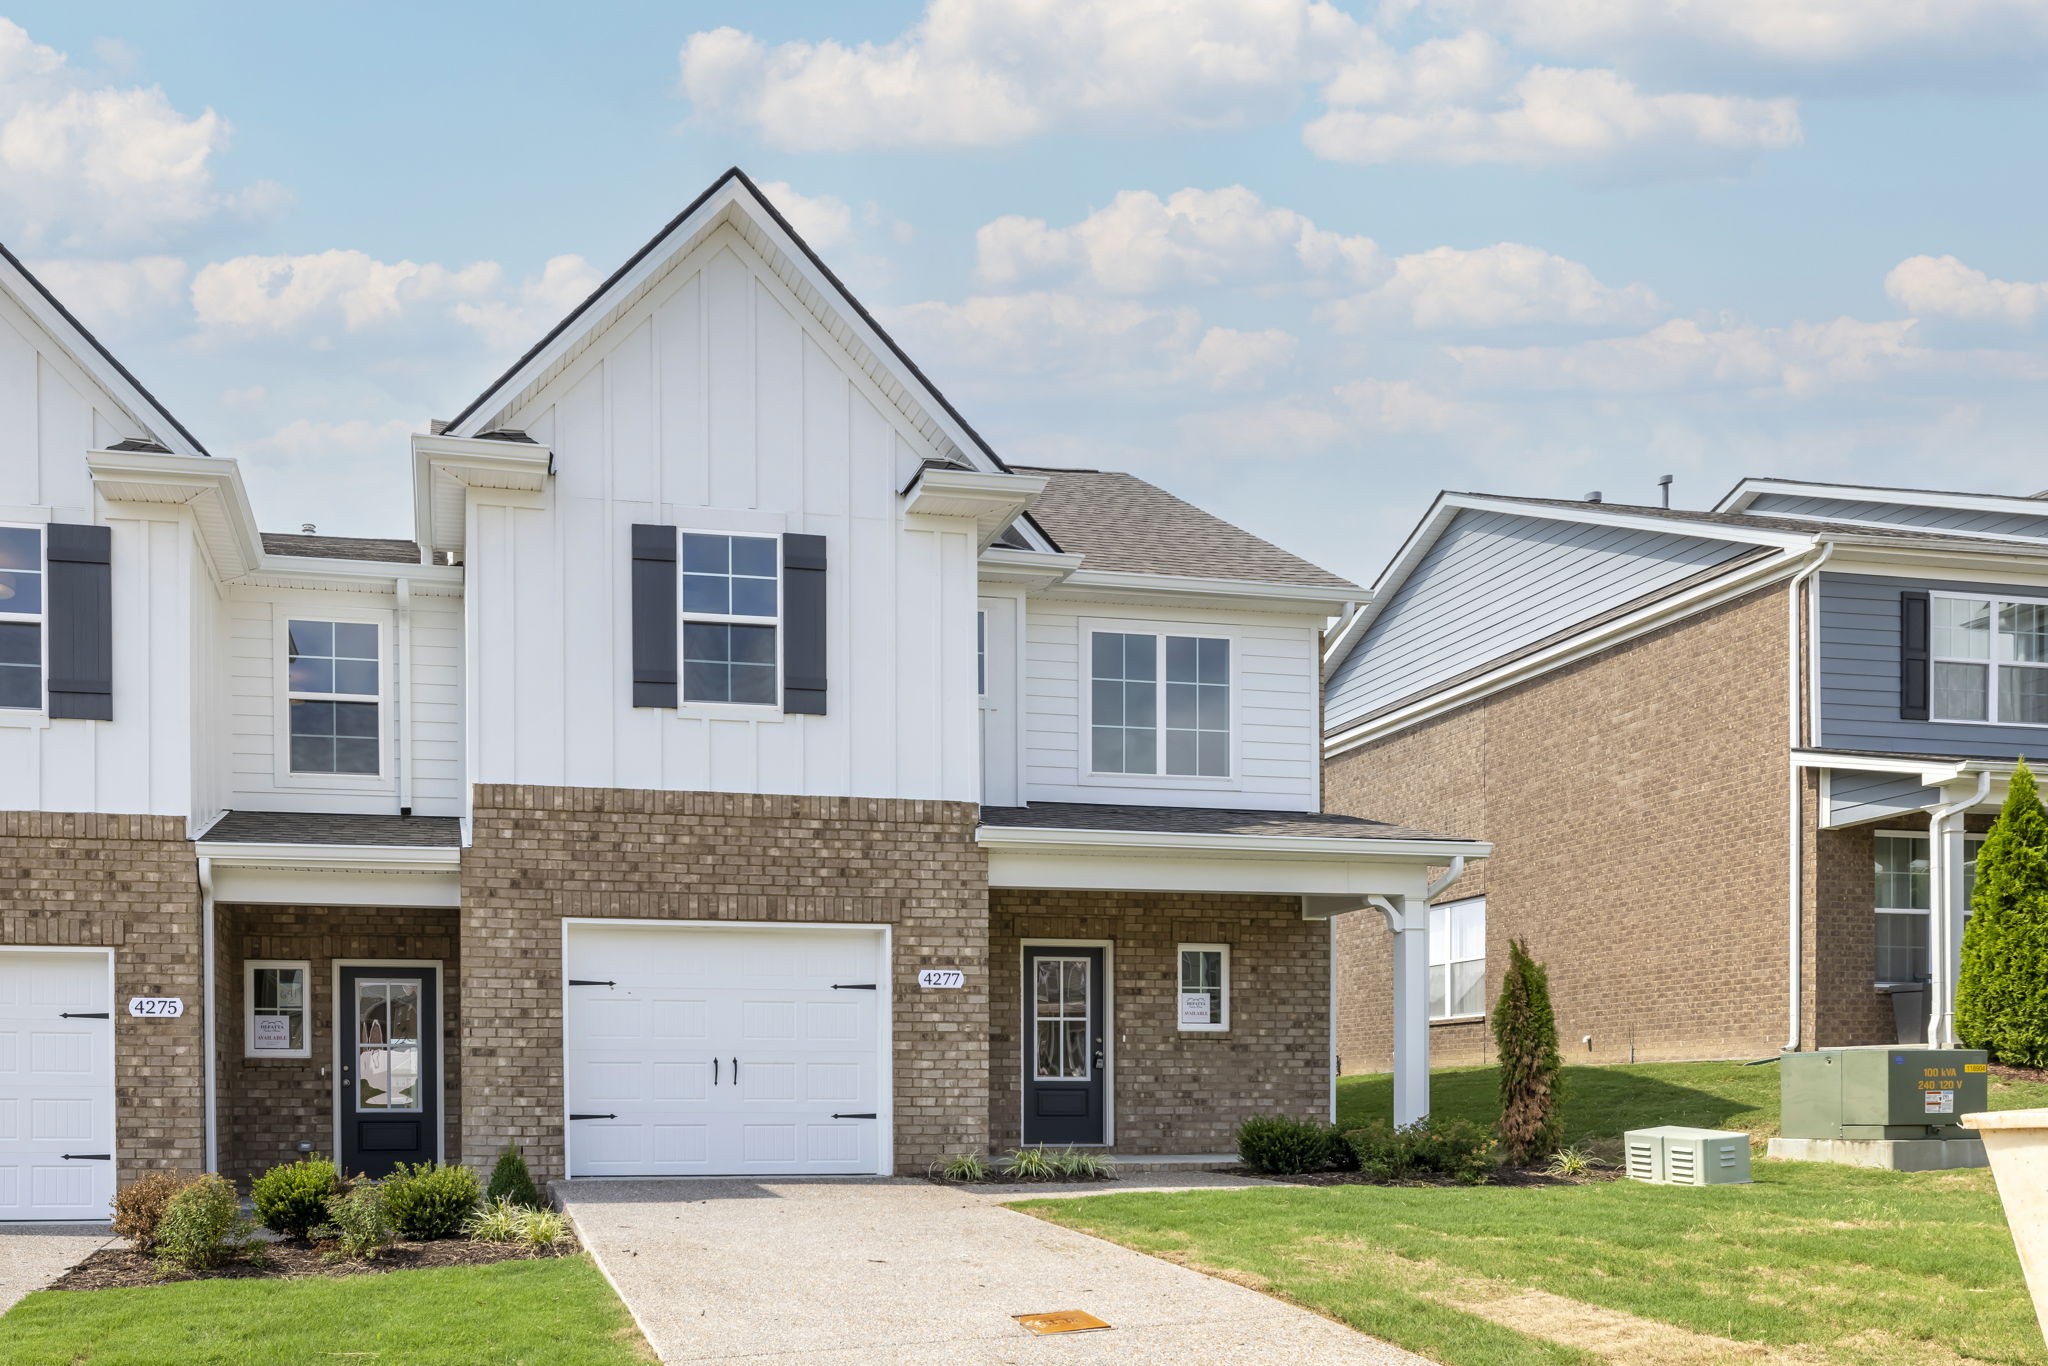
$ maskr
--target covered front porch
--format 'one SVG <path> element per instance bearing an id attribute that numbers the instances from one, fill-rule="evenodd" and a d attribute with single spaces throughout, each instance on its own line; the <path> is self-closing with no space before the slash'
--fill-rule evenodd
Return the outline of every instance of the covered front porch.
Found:
<path id="1" fill-rule="evenodd" d="M 990 1146 L 1099 1146 L 1124 1159 L 1229 1152 L 1238 1123 L 1257 1114 L 1334 1119 L 1335 916 L 1356 912 L 1379 918 L 1394 938 L 1386 997 L 1394 1020 L 1396 1121 L 1409 1124 L 1428 1115 L 1428 901 L 1490 848 L 1481 842 L 1327 814 L 1055 803 L 985 809 L 975 838 L 989 856 Z"/>

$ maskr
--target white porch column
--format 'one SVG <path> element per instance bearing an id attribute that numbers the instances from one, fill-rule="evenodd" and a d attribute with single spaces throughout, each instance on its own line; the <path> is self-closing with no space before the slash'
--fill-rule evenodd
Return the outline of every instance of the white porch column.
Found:
<path id="1" fill-rule="evenodd" d="M 1371 900 L 1386 920 L 1393 937 L 1393 1115 L 1395 1126 L 1406 1126 L 1427 1118 L 1430 1112 L 1428 985 L 1428 904 L 1423 900 L 1375 897 Z"/>

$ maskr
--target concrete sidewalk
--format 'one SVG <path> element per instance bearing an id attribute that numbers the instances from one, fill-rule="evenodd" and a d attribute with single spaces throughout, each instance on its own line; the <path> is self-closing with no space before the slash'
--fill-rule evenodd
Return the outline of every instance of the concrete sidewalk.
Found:
<path id="1" fill-rule="evenodd" d="M 29 1225 L 0 1226 L 0 1314 L 29 1293 L 43 1288 L 93 1252 L 114 1240 L 107 1225 Z"/>
<path id="2" fill-rule="evenodd" d="M 1416 1357 L 1266 1295 L 999 1207 L 1000 1200 L 1071 1192 L 1077 1188 L 1006 1188 L 988 1192 L 912 1179 L 573 1181 L 555 1187 L 585 1246 L 596 1255 L 664 1362 L 792 1358 L 825 1362 L 1036 1362 L 1056 1360 L 1163 1362 L 1418 1363 Z M 1082 1309 L 1112 1324 L 1110 1330 L 1037 1337 L 1021 1329 L 1012 1315 Z M 1164 1174 L 1085 1191 L 1249 1184 Z"/>

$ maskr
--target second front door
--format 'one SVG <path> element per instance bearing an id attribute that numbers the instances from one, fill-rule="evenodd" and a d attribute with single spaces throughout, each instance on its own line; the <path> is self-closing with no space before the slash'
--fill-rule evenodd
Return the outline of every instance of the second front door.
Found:
<path id="1" fill-rule="evenodd" d="M 1106 1142 L 1108 1049 L 1104 950 L 1099 947 L 1031 946 L 1025 949 L 1023 977 L 1024 1033 L 1024 1101 L 1023 1140 L 1025 1144 L 1092 1145 Z"/>
<path id="2" fill-rule="evenodd" d="M 344 1172 L 379 1178 L 389 1174 L 398 1162 L 434 1162 L 439 1150 L 439 1103 L 438 972 L 430 966 L 364 965 L 341 968 L 337 1005 L 336 1036 L 339 1046 L 336 1097 L 340 1134 L 338 1157 Z"/>

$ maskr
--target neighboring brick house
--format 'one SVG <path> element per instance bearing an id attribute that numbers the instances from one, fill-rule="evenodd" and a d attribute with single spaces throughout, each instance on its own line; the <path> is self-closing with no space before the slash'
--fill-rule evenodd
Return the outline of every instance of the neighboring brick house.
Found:
<path id="1" fill-rule="evenodd" d="M 1513 938 L 1547 964 L 1566 1058 L 1591 1062 L 1772 1056 L 1781 1049 L 1953 1038 L 1953 996 L 1974 839 L 1990 825 L 2017 757 L 2039 758 L 2048 737 L 2048 505 L 2034 498 L 1746 480 L 1709 512 L 1446 492 L 1396 554 L 1367 603 L 1334 631 L 1325 659 L 1326 806 L 1477 835 L 1495 852 L 1432 907 L 1430 1060 L 1439 1065 L 1491 1060 L 1487 1015 Z M 1338 1050 L 1344 1072 L 1385 1070 L 1392 1047 L 1384 1006 L 1385 945 L 1340 922 Z"/>
<path id="2" fill-rule="evenodd" d="M 303 1151 L 334 1152 L 353 1171 L 437 1156 L 482 1165 L 516 1141 L 541 1176 L 919 1172 L 948 1154 L 1034 1143 L 1099 1145 L 1117 1154 L 1218 1152 L 1251 1113 L 1328 1114 L 1333 1099 L 1333 919 L 1372 919 L 1401 958 L 1402 1114 L 1420 1114 L 1428 870 L 1484 856 L 1484 844 L 1322 811 L 1315 728 L 1323 631 L 1360 590 L 1129 475 L 1007 466 L 974 432 L 737 170 L 721 178 L 455 418 L 413 438 L 412 540 L 259 533 L 237 465 L 208 452 L 10 255 L 0 272 L 0 825 L 0 1114 L 0 1219 L 90 1218 L 140 1169 L 215 1167 L 239 1179 Z"/>

